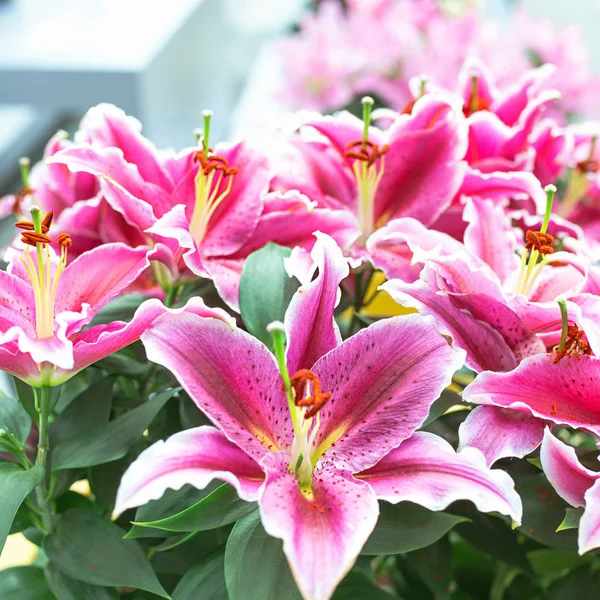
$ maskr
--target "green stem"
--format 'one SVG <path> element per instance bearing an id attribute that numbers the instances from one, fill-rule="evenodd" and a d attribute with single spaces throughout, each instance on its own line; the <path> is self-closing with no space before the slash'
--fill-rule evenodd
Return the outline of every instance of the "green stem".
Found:
<path id="1" fill-rule="evenodd" d="M 53 521 L 51 512 L 48 504 L 49 498 L 46 483 L 46 478 L 47 458 L 49 450 L 49 442 L 48 429 L 51 399 L 51 391 L 49 386 L 41 386 L 40 391 L 39 424 L 39 439 L 35 464 L 41 467 L 44 471 L 44 476 L 36 491 L 36 495 L 46 533 L 51 532 L 53 527 Z"/>
<path id="2" fill-rule="evenodd" d="M 169 308 L 172 307 L 176 300 L 179 292 L 180 286 L 176 284 L 172 284 L 169 288 L 164 302 L 165 306 Z"/>
<path id="3" fill-rule="evenodd" d="M 505 564 L 501 563 L 497 569 L 490 591 L 490 600 L 503 600 L 505 592 L 519 573 L 519 571 Z"/>

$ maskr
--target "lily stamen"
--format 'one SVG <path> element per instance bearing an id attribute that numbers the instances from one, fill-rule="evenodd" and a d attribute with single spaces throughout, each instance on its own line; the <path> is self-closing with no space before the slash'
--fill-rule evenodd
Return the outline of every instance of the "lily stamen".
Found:
<path id="1" fill-rule="evenodd" d="M 374 202 L 378 187 L 384 172 L 385 164 L 385 154 L 390 149 L 388 145 L 379 146 L 368 139 L 369 129 L 371 118 L 371 110 L 374 102 L 371 97 L 362 98 L 364 130 L 362 139 L 353 141 L 346 145 L 344 156 L 352 161 L 352 168 L 357 186 L 358 198 L 358 220 L 365 239 L 373 232 L 375 226 L 374 219 Z"/>
<path id="2" fill-rule="evenodd" d="M 56 240 L 61 249 L 61 254 L 53 276 L 52 273 L 52 260 L 49 245 L 53 241 L 48 233 L 53 221 L 53 214 L 50 210 L 41 221 L 39 208 L 35 207 L 31 209 L 32 221 L 20 221 L 15 224 L 21 232 L 21 241 L 27 246 L 21 255 L 21 261 L 29 276 L 34 294 L 36 313 L 36 331 L 39 339 L 47 338 L 54 336 L 54 307 L 59 279 L 67 264 L 67 250 L 72 244 L 72 239 L 68 233 L 61 233 Z M 37 265 L 33 260 L 30 253 L 30 246 L 37 247 Z"/>
<path id="3" fill-rule="evenodd" d="M 201 165 L 195 177 L 196 201 L 191 221 L 190 230 L 197 244 L 201 244 L 206 234 L 210 220 L 219 206 L 232 190 L 233 178 L 238 172 L 237 167 L 230 167 L 227 158 L 219 155 L 212 154 L 213 150 L 208 145 L 211 111 L 204 111 L 204 132 L 201 137 L 202 149 L 197 151 L 193 159 Z M 224 191 L 219 194 L 219 190 L 226 180 L 227 184 Z"/>
<path id="4" fill-rule="evenodd" d="M 332 396 L 331 392 L 323 393 L 319 379 L 312 371 L 305 369 L 301 369 L 294 374 L 290 381 L 295 393 L 295 405 L 299 407 L 310 407 L 310 410 L 306 411 L 304 415 L 304 419 L 309 419 L 316 415 Z M 312 396 L 303 397 L 309 385 L 312 385 Z"/>
<path id="5" fill-rule="evenodd" d="M 546 209 L 542 225 L 539 231 L 534 231 L 528 230 L 526 233 L 526 243 L 521 255 L 521 264 L 518 282 L 516 292 L 527 296 L 531 290 L 540 273 L 542 268 L 548 261 L 546 257 L 554 252 L 554 237 L 546 232 L 549 224 L 556 187 L 552 184 L 545 187 L 546 195 Z M 541 254 L 542 260 L 538 263 Z"/>

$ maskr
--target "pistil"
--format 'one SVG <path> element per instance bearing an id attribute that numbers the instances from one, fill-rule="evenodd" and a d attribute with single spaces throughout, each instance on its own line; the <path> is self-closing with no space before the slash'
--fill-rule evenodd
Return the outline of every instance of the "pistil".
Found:
<path id="1" fill-rule="evenodd" d="M 239 170 L 235 167 L 230 167 L 226 158 L 212 154 L 212 150 L 209 146 L 210 127 L 212 111 L 203 111 L 204 127 L 201 143 L 202 147 L 195 155 L 195 160 L 200 164 L 195 179 L 195 185 L 196 199 L 190 227 L 191 234 L 199 246 L 205 238 L 210 220 L 217 209 L 227 197 L 232 189 L 233 177 Z M 224 190 L 220 192 L 222 184 L 226 184 Z"/>
<path id="2" fill-rule="evenodd" d="M 561 333 L 561 339 L 559 344 L 555 349 L 555 357 L 552 363 L 556 364 L 567 356 L 586 355 L 591 355 L 592 351 L 584 331 L 579 329 L 577 324 L 569 325 L 566 301 L 561 298 L 558 302 L 560 308 L 562 324 Z"/>
<path id="3" fill-rule="evenodd" d="M 534 231 L 528 230 L 526 233 L 526 243 L 521 255 L 521 264 L 518 282 L 516 291 L 527 296 L 531 290 L 543 266 L 548 262 L 546 257 L 554 252 L 554 237 L 547 233 L 556 188 L 553 184 L 545 187 L 546 195 L 546 209 L 542 225 L 539 231 Z M 538 263 L 539 256 L 542 255 L 542 260 Z M 527 253 L 529 250 L 529 258 Z"/>
<path id="4" fill-rule="evenodd" d="M 373 99 L 365 96 L 362 100 L 364 126 L 362 139 L 350 142 L 345 148 L 345 156 L 352 160 L 352 168 L 357 186 L 358 206 L 358 220 L 365 240 L 373 231 L 375 226 L 374 219 L 374 202 L 378 187 L 384 172 L 385 164 L 385 154 L 389 148 L 388 144 L 380 147 L 368 139 L 372 107 L 374 103 Z"/>
<path id="5" fill-rule="evenodd" d="M 306 369 L 299 370 L 290 378 L 285 359 L 285 336 L 283 323 L 275 322 L 267 326 L 273 340 L 273 349 L 279 365 L 283 391 L 285 391 L 294 431 L 294 438 L 291 450 L 291 458 L 288 468 L 297 476 L 300 486 L 304 490 L 309 490 L 312 482 L 312 472 L 317 459 L 313 460 L 315 439 L 320 427 L 320 411 L 331 397 L 331 392 L 323 392 L 320 381 L 315 373 Z"/>

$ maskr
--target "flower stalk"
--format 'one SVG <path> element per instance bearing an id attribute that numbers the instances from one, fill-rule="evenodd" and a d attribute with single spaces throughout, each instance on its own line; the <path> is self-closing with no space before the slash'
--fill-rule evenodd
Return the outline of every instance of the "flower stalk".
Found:
<path id="1" fill-rule="evenodd" d="M 42 481 L 38 486 L 36 490 L 36 496 L 39 508 L 41 513 L 43 525 L 46 533 L 52 532 L 53 526 L 53 521 L 48 502 L 49 498 L 46 484 L 47 476 L 47 458 L 49 451 L 49 440 L 48 431 L 51 400 L 51 388 L 45 384 L 39 390 L 39 404 L 38 408 L 39 418 L 39 438 L 35 464 L 43 469 L 44 473 Z"/>

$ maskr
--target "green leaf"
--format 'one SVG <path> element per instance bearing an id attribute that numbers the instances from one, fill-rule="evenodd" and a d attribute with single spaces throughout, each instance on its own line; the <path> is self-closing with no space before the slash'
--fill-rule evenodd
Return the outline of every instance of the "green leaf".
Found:
<path id="1" fill-rule="evenodd" d="M 434 593 L 436 600 L 448 600 L 450 597 L 450 592 L 452 580 L 452 550 L 447 537 L 443 537 L 435 543 L 419 550 L 406 556 L 405 559 L 410 562 L 416 572 L 428 588 Z"/>
<path id="2" fill-rule="evenodd" d="M 245 261 L 241 277 L 239 295 L 241 316 L 248 331 L 257 338 L 270 347 L 272 342 L 271 338 L 266 329 L 268 324 L 274 321 L 283 321 L 286 310 L 299 284 L 297 280 L 288 276 L 283 260 L 291 255 L 291 249 L 270 243 L 261 249 L 251 254 Z"/>
<path id="3" fill-rule="evenodd" d="M 587 599 L 591 600 L 597 598 L 600 588 L 600 572 L 592 566 L 583 566 L 570 572 L 568 576 L 560 580 L 551 588 L 550 592 L 547 596 L 548 600 L 580 600 Z"/>
<path id="4" fill-rule="evenodd" d="M 68 576 L 78 581 L 98 586 L 139 588 L 156 594 L 164 598 L 169 598 L 153 571 L 152 567 L 137 542 L 123 539 L 125 532 L 117 526 L 91 511 L 84 509 L 73 509 L 61 515 L 56 528 L 44 541 L 43 547 L 50 562 Z"/>
<path id="5" fill-rule="evenodd" d="M 492 558 L 527 572 L 531 573 L 531 567 L 527 558 L 527 549 L 518 542 L 513 530 L 507 522 L 500 518 L 494 517 L 478 512 L 472 504 L 464 507 L 465 512 L 460 513 L 469 518 L 471 522 L 459 524 L 455 530 L 458 534 L 475 547 Z"/>
<path id="6" fill-rule="evenodd" d="M 558 532 L 556 531 L 563 520 L 568 505 L 557 495 L 543 473 L 538 473 L 534 475 L 514 476 L 517 492 L 523 501 L 523 513 L 522 524 L 518 529 L 524 534 L 547 546 L 560 550 L 577 551 L 577 531 L 572 529 Z"/>
<path id="7" fill-rule="evenodd" d="M 80 468 L 92 466 L 113 461 L 122 458 L 139 438 L 163 406 L 179 390 L 175 388 L 157 394 L 140 406 L 98 428 L 77 434 L 58 445 L 52 455 L 52 464 L 54 469 Z"/>
<path id="8" fill-rule="evenodd" d="M 117 596 L 115 592 L 109 588 L 96 586 L 78 581 L 69 577 L 50 563 L 45 569 L 46 582 L 58 600 L 117 600 Z"/>
<path id="9" fill-rule="evenodd" d="M 0 552 L 1 552 L 12 525 L 13 520 L 19 508 L 25 499 L 38 484 L 42 481 L 44 473 L 42 467 L 36 466 L 29 470 L 25 470 L 13 463 L 4 462 L 0 464 Z"/>
<path id="10" fill-rule="evenodd" d="M 11 433 L 18 438 L 20 442 L 24 444 L 28 437 L 31 430 L 32 420 L 16 398 L 2 396 L 0 399 L 0 429 L 3 429 Z"/>
<path id="11" fill-rule="evenodd" d="M 466 518 L 442 512 L 434 512 L 415 504 L 408 502 L 403 502 L 395 505 L 380 501 L 380 515 L 376 526 L 361 553 L 364 555 L 395 554 L 413 551 L 427 546 L 437 541 L 456 525 L 467 520 Z"/>
<path id="12" fill-rule="evenodd" d="M 591 555 L 580 556 L 575 553 L 564 551 L 549 549 L 542 549 L 529 552 L 527 556 L 535 574 L 539 576 L 548 574 L 557 575 L 564 571 L 570 570 L 581 565 L 590 563 L 593 560 Z"/>
<path id="13" fill-rule="evenodd" d="M 109 324 L 115 321 L 121 321 L 130 322 L 137 308 L 149 297 L 141 294 L 126 294 L 115 299 L 106 304 L 94 317 L 88 328 L 98 325 L 104 325 Z"/>
<path id="14" fill-rule="evenodd" d="M 49 588 L 41 568 L 30 566 L 22 566 L 20 567 L 13 567 L 0 571 L 0 597 L 4 600 L 56 600 Z"/>
<path id="15" fill-rule="evenodd" d="M 422 429 L 439 418 L 450 408 L 457 405 L 464 407 L 466 406 L 459 394 L 449 389 L 445 389 L 437 400 L 431 405 L 428 417 L 421 427 Z"/>
<path id="16" fill-rule="evenodd" d="M 244 501 L 239 498 L 234 488 L 224 483 L 199 502 L 187 509 L 170 517 L 153 521 L 134 524 L 176 532 L 186 532 L 207 530 L 217 528 L 236 521 L 252 512 L 256 509 L 256 504 Z"/>
<path id="17" fill-rule="evenodd" d="M 103 378 L 86 389 L 70 402 L 65 410 L 55 418 L 50 428 L 51 447 L 55 447 L 69 438 L 97 428 L 107 423 L 110 417 L 114 383 L 112 378 Z"/>
<path id="18" fill-rule="evenodd" d="M 353 569 L 338 586 L 331 600 L 394 600 L 395 597 L 375 585 L 364 572 L 359 569 Z"/>
<path id="19" fill-rule="evenodd" d="M 105 369 L 110 372 L 116 374 L 127 375 L 133 377 L 140 377 L 146 375 L 151 367 L 150 363 L 141 363 L 133 358 L 121 352 L 119 353 L 114 353 L 96 362 L 95 366 Z"/>
<path id="20" fill-rule="evenodd" d="M 223 552 L 220 553 L 205 560 L 196 565 L 189 570 L 180 581 L 172 594 L 172 600 L 196 600 L 201 597 L 204 600 L 228 600 L 227 590 L 224 575 L 224 565 L 225 557 Z"/>
<path id="21" fill-rule="evenodd" d="M 568 507 L 566 511 L 565 517 L 556 530 L 557 532 L 565 530 L 577 528 L 579 527 L 579 523 L 584 511 L 583 507 L 578 508 L 574 508 Z"/>
<path id="22" fill-rule="evenodd" d="M 134 523 L 143 523 L 165 519 L 173 516 L 195 505 L 213 492 L 222 483 L 215 480 L 202 490 L 199 490 L 193 486 L 187 485 L 179 490 L 166 490 L 162 497 L 158 500 L 154 500 L 138 508 L 135 516 Z M 131 538 L 152 537 L 161 537 L 172 533 L 162 529 L 153 528 L 134 524 L 126 536 L 129 540 Z"/>
<path id="23" fill-rule="evenodd" d="M 259 511 L 255 511 L 239 520 L 234 527 L 227 542 L 225 553 L 225 579 L 230 600 L 255 600 L 259 599 L 300 600 L 301 596 L 294 581 L 282 548 L 281 540 L 268 536 L 261 524 Z"/>

